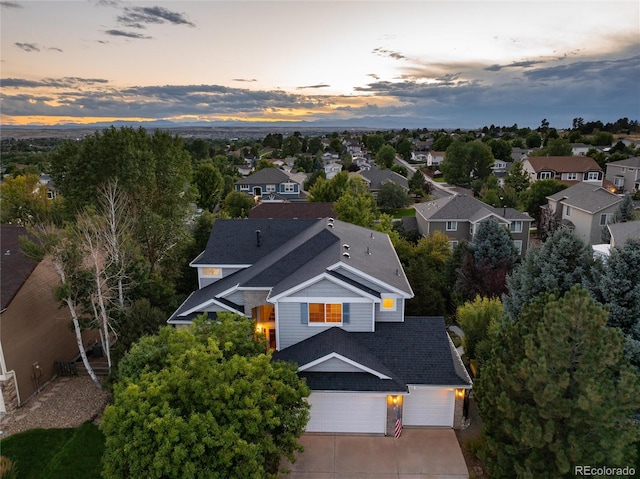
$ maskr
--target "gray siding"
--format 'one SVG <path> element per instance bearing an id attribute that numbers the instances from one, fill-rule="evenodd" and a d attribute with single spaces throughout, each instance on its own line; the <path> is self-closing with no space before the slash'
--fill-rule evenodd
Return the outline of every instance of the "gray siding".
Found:
<path id="1" fill-rule="evenodd" d="M 337 358 L 332 358 L 305 370 L 309 372 L 363 372 L 362 369 L 358 368 L 353 365 L 347 363 Z"/>
<path id="2" fill-rule="evenodd" d="M 244 303 L 244 292 L 242 291 L 236 291 L 225 297 L 225 299 L 239 305 L 243 305 Z"/>
<path id="3" fill-rule="evenodd" d="M 396 298 L 396 311 L 380 311 L 381 305 L 379 304 L 375 304 L 375 321 L 384 322 L 402 322 L 404 318 L 404 298 Z"/>
<path id="4" fill-rule="evenodd" d="M 279 333 L 279 342 L 278 347 L 280 350 L 304 340 L 323 331 L 329 327 L 337 327 L 328 325 L 317 325 L 301 324 L 301 308 L 300 303 L 289 303 L 277 302 L 277 325 Z M 373 303 L 350 303 L 350 322 L 346 324 L 340 326 L 347 331 L 368 332 L 373 332 Z M 349 302 L 346 297 L 344 303 Z"/>
<path id="5" fill-rule="evenodd" d="M 322 280 L 291 295 L 289 295 L 292 297 L 353 297 L 354 293 L 328 280 Z"/>

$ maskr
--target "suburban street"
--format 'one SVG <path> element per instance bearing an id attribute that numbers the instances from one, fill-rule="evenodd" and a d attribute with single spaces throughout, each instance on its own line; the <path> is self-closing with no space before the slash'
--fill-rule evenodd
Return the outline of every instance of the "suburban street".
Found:
<path id="1" fill-rule="evenodd" d="M 452 195 L 456 193 L 453 187 L 445 186 L 432 180 L 431 178 L 423 173 L 425 180 L 433 186 L 432 190 L 431 195 L 436 199 Z M 396 163 L 404 167 L 408 170 L 410 176 L 417 170 L 415 167 L 404 160 L 402 158 L 396 157 Z"/>

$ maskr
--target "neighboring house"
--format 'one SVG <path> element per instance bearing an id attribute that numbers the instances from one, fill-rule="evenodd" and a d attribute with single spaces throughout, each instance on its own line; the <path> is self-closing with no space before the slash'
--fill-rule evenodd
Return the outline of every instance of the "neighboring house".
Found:
<path id="1" fill-rule="evenodd" d="M 417 153 L 414 151 L 412 151 L 411 156 L 411 160 L 415 162 L 426 163 L 428 159 L 428 153 Z"/>
<path id="2" fill-rule="evenodd" d="M 449 243 L 453 248 L 461 241 L 472 241 L 478 230 L 479 224 L 490 218 L 495 219 L 509 229 L 512 239 L 520 255 L 524 255 L 529 246 L 530 229 L 533 219 L 528 215 L 511 208 L 495 208 L 466 194 L 456 194 L 432 201 L 414 205 L 419 233 L 425 237 L 437 231 L 442 232 L 450 239 Z"/>
<path id="3" fill-rule="evenodd" d="M 439 151 L 430 151 L 427 155 L 427 166 L 439 166 L 444 160 L 445 156 L 445 152 Z"/>
<path id="4" fill-rule="evenodd" d="M 577 156 L 585 156 L 589 150 L 589 149 L 594 148 L 590 145 L 581 143 L 572 143 L 571 146 L 572 151 L 572 155 Z"/>
<path id="5" fill-rule="evenodd" d="M 318 219 L 336 216 L 332 203 L 328 202 L 283 202 L 279 203 L 261 203 L 257 205 L 249 211 L 248 217 L 253 219 L 260 218 L 291 219 Z"/>
<path id="6" fill-rule="evenodd" d="M 533 151 L 535 150 L 531 149 L 525 149 L 514 147 L 513 149 L 512 147 L 511 157 L 513 161 L 514 162 L 521 161 L 528 157 L 529 154 Z"/>
<path id="7" fill-rule="evenodd" d="M 594 159 L 586 156 L 534 156 L 525 158 L 522 162 L 523 168 L 529 175 L 531 182 L 544 179 L 555 179 L 570 184 L 578 182 L 583 182 L 598 186 L 602 186 L 603 182 L 603 170 Z"/>
<path id="8" fill-rule="evenodd" d="M 264 168 L 236 182 L 235 187 L 236 191 L 243 192 L 251 196 L 255 197 L 260 201 L 280 201 L 305 200 L 306 196 L 302 190 L 301 183 L 294 180 L 291 175 L 277 168 Z"/>
<path id="9" fill-rule="evenodd" d="M 513 162 L 508 162 L 501 160 L 495 159 L 493 164 L 491 168 L 493 173 L 498 179 L 498 184 L 503 187 L 504 182 L 504 178 L 507 173 L 513 165 Z"/>
<path id="10" fill-rule="evenodd" d="M 40 178 L 38 184 L 47 188 L 47 197 L 52 200 L 57 197 L 58 192 L 52 179 L 49 174 L 41 173 Z"/>
<path id="11" fill-rule="evenodd" d="M 276 359 L 294 362 L 312 390 L 308 400 L 311 406 L 307 432 L 393 434 L 399 413 L 405 426 L 461 427 L 463 402 L 471 381 L 447 333 L 443 317 L 404 317 L 405 301 L 414 295 L 388 235 L 330 218 L 318 220 L 216 220 L 205 251 L 190 264 L 198 270 L 199 286 L 167 321 L 175 326 L 187 325 L 202 312 L 213 318 L 220 312 L 230 311 L 256 320 L 256 331 L 265 335 Z"/>
<path id="12" fill-rule="evenodd" d="M 21 406 L 56 375 L 55 360 L 70 361 L 79 355 L 75 334 L 69 325 L 70 319 L 68 310 L 59 308 L 59 304 L 54 298 L 53 287 L 59 284 L 59 278 L 51 263 L 46 260 L 39 263 L 25 258 L 20 249 L 18 238 L 28 234 L 23 227 L 2 224 L 0 228 L 2 254 L 0 258 L 0 329 L 2 333 L 0 340 L 0 415 Z M 87 331 L 84 338 L 86 344 L 96 337 Z"/>
<path id="13" fill-rule="evenodd" d="M 326 177 L 327 180 L 332 179 L 335 175 L 341 171 L 342 171 L 342 164 L 341 164 L 334 161 L 324 165 L 324 169 Z"/>
<path id="14" fill-rule="evenodd" d="M 640 220 L 632 221 L 607 224 L 611 235 L 610 244 L 611 248 L 617 247 L 622 248 L 628 239 L 640 239 Z"/>
<path id="15" fill-rule="evenodd" d="M 617 193 L 622 193 L 632 192 L 635 190 L 640 190 L 640 157 L 633 157 L 622 160 L 607 163 L 606 168 L 606 174 L 605 179 L 613 183 Z"/>
<path id="16" fill-rule="evenodd" d="M 394 183 L 400 185 L 408 192 L 409 188 L 407 179 L 401 175 L 389 169 L 371 169 L 369 170 L 361 170 L 354 174 L 361 176 L 365 180 L 369 192 L 376 198 L 384 183 Z"/>
<path id="17" fill-rule="evenodd" d="M 588 245 L 601 244 L 602 230 L 611 220 L 622 198 L 610 192 L 606 188 L 586 183 L 578 183 L 548 197 L 548 207 L 562 226 L 567 227 L 584 240 Z"/>
<path id="18" fill-rule="evenodd" d="M 359 140 L 354 139 L 350 139 L 345 142 L 346 151 L 353 156 L 360 155 L 363 153 L 361 144 Z"/>

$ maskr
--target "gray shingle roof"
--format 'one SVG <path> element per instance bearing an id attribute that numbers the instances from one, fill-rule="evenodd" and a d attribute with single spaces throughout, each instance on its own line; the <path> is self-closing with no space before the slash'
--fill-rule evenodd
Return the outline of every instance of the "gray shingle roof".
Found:
<path id="1" fill-rule="evenodd" d="M 292 181 L 290 177 L 283 171 L 277 168 L 264 168 L 236 182 L 239 185 L 270 184 L 277 184 L 288 181 Z"/>
<path id="2" fill-rule="evenodd" d="M 335 352 L 362 365 L 393 378 L 391 383 L 383 383 L 374 376 L 368 379 L 351 377 L 353 373 L 323 373 L 304 372 L 300 373 L 313 381 L 310 385 L 311 389 L 336 390 L 364 390 L 377 391 L 390 390 L 394 383 L 406 392 L 408 384 L 441 385 L 465 387 L 471 385 L 468 376 L 459 374 L 458 359 L 450 347 L 443 317 L 407 317 L 404 322 L 379 322 L 375 324 L 376 332 L 348 332 L 336 327 L 330 328 L 284 350 L 274 353 L 275 359 L 293 362 L 301 366 Z"/>
<path id="3" fill-rule="evenodd" d="M 608 225 L 612 238 L 613 242 L 615 242 L 616 246 L 621 248 L 627 240 L 633 238 L 640 239 L 640 220 L 636 221 L 633 221 L 617 223 L 613 223 Z"/>
<path id="4" fill-rule="evenodd" d="M 433 220 L 444 221 L 448 220 L 459 221 L 477 221 L 488 216 L 493 215 L 509 220 L 534 221 L 531 217 L 525 213 L 520 212 L 512 208 L 495 208 L 466 194 L 456 194 L 431 201 L 414 205 L 416 211 L 428 220 Z"/>
<path id="5" fill-rule="evenodd" d="M 398 184 L 406 189 L 409 188 L 407 179 L 401 175 L 389 169 L 373 169 L 357 172 L 370 182 L 369 188 L 373 190 L 379 190 L 385 182 L 389 181 Z"/>
<path id="6" fill-rule="evenodd" d="M 256 206 L 249 211 L 249 218 L 270 218 L 295 219 L 299 218 L 304 219 L 316 219 L 336 216 L 333 207 L 333 203 L 321 202 L 283 202 L 281 203 L 262 203 Z"/>
<path id="7" fill-rule="evenodd" d="M 633 157 L 625 159 L 611 162 L 607 163 L 607 167 L 609 165 L 619 166 L 640 168 L 640 157 Z"/>
<path id="8" fill-rule="evenodd" d="M 556 201 L 560 201 L 564 204 L 592 213 L 596 213 L 621 201 L 621 198 L 602 187 L 596 185 L 580 182 L 546 198 Z"/>

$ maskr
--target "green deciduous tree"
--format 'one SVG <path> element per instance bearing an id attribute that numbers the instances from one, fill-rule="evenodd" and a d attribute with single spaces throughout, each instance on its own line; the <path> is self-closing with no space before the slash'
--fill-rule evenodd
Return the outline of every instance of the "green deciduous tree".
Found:
<path id="1" fill-rule="evenodd" d="M 403 139 L 399 141 L 396 147 L 397 152 L 402 156 L 405 161 L 410 161 L 413 148 L 412 144 L 407 138 L 403 138 Z"/>
<path id="2" fill-rule="evenodd" d="M 445 158 L 440 167 L 444 177 L 447 182 L 453 184 L 465 184 L 469 183 L 474 179 L 485 180 L 491 173 L 491 167 L 493 164 L 493 155 L 490 147 L 484 143 L 476 141 L 467 142 L 463 140 L 456 140 L 447 148 Z"/>
<path id="3" fill-rule="evenodd" d="M 302 152 L 302 143 L 298 137 L 294 136 L 289 136 L 283 140 L 282 149 L 282 153 L 284 157 L 294 156 Z"/>
<path id="4" fill-rule="evenodd" d="M 376 154 L 376 163 L 382 168 L 390 168 L 394 163 L 396 156 L 396 150 L 390 144 L 386 144 L 380 148 Z"/>
<path id="5" fill-rule="evenodd" d="M 540 134 L 536 132 L 532 132 L 527 135 L 525 140 L 527 148 L 537 148 L 541 146 L 542 144 L 542 138 Z"/>
<path id="6" fill-rule="evenodd" d="M 407 190 L 400 185 L 392 182 L 388 182 L 383 184 L 377 196 L 377 204 L 381 209 L 386 210 L 405 208 L 412 203 L 412 199 L 407 192 Z"/>
<path id="7" fill-rule="evenodd" d="M 457 308 L 456 316 L 458 323 L 464 334 L 462 341 L 465 354 L 469 359 L 488 359 L 490 351 L 490 333 L 495 332 L 497 325 L 503 314 L 503 306 L 499 298 L 490 298 L 478 296 L 472 301 L 469 301 Z"/>
<path id="8" fill-rule="evenodd" d="M 512 161 L 511 160 L 511 152 L 512 148 L 510 142 L 500 139 L 502 140 L 492 140 L 488 143 L 492 151 L 493 157 L 500 160 L 508 162 Z"/>
<path id="9" fill-rule="evenodd" d="M 253 198 L 246 194 L 238 191 L 231 191 L 225 198 L 222 205 L 223 212 L 231 218 L 243 218 L 247 217 L 249 212 L 255 205 Z"/>
<path id="10" fill-rule="evenodd" d="M 516 194 L 520 194 L 521 192 L 526 190 L 529 186 L 530 181 L 528 173 L 524 169 L 521 162 L 515 162 L 510 170 L 506 174 L 504 178 L 504 182 L 505 186 L 514 190 Z"/>
<path id="11" fill-rule="evenodd" d="M 334 209 L 336 212 L 337 218 L 343 221 L 365 227 L 371 228 L 376 218 L 376 202 L 372 195 L 365 190 L 355 191 L 347 189 L 334 204 Z"/>
<path id="12" fill-rule="evenodd" d="M 48 218 L 52 200 L 49 200 L 47 196 L 47 188 L 43 185 L 39 185 L 40 176 L 33 174 L 27 174 L 14 177 L 8 176 L 0 187 L 0 219 L 2 223 L 8 223 L 20 225 L 29 225 L 44 221 Z"/>
<path id="13" fill-rule="evenodd" d="M 225 185 L 224 180 L 220 172 L 212 162 L 203 162 L 198 165 L 194 174 L 194 182 L 198 190 L 198 196 L 197 205 L 202 208 L 212 212 L 221 200 Z"/>
<path id="14" fill-rule="evenodd" d="M 620 331 L 606 326 L 607 312 L 582 289 L 575 287 L 558 298 L 550 295 L 540 297 L 521 311 L 515 321 L 502 321 L 492 339 L 493 345 L 489 359 L 485 362 L 474 385 L 486 443 L 482 456 L 491 477 L 496 479 L 520 477 L 533 479 L 572 478 L 575 465 L 622 466 L 633 464 L 639 427 L 630 421 L 631 414 L 639 407 L 640 386 L 637 375 L 623 355 L 623 336 Z"/>
<path id="15" fill-rule="evenodd" d="M 531 217 L 535 219 L 537 227 L 540 223 L 540 207 L 548 203 L 547 197 L 564 189 L 568 186 L 553 179 L 546 179 L 544 180 L 539 180 L 532 183 L 529 188 L 521 193 L 520 198 L 523 207 Z"/>
<path id="16" fill-rule="evenodd" d="M 521 310 L 538 296 L 545 293 L 563 294 L 576 284 L 581 284 L 591 276 L 593 265 L 591 250 L 581 239 L 566 229 L 558 229 L 540 248 L 529 248 L 524 259 L 507 279 L 508 294 L 503 296 L 503 302 L 506 314 L 512 319 L 516 318 Z"/>
<path id="17" fill-rule="evenodd" d="M 122 361 L 120 382 L 114 386 L 114 403 L 105 410 L 101 428 L 105 435 L 105 447 L 103 477 L 108 478 L 146 477 L 151 478 L 277 478 L 281 457 L 294 461 L 294 453 L 302 448 L 296 443 L 308 420 L 308 405 L 305 400 L 311 391 L 297 375 L 295 365 L 272 360 L 270 354 L 264 354 L 265 342 L 255 341 L 251 319 L 222 315 L 216 322 L 196 324 L 195 330 L 189 329 L 164 328 L 157 337 L 142 340 Z"/>
<path id="18" fill-rule="evenodd" d="M 385 144 L 385 140 L 383 135 L 379 134 L 375 134 L 371 135 L 368 135 L 366 138 L 365 144 L 370 153 L 374 155 L 378 152 L 381 147 Z"/>

